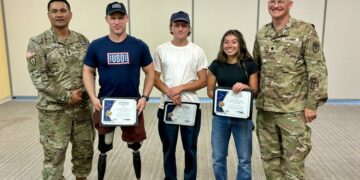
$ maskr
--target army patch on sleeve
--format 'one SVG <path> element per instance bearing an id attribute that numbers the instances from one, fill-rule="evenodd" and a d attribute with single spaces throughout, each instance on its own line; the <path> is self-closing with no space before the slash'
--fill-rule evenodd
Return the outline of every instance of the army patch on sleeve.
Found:
<path id="1" fill-rule="evenodd" d="M 34 55 L 35 57 L 35 52 L 33 51 L 27 51 L 26 56 L 27 59 L 31 59 Z"/>
<path id="2" fill-rule="evenodd" d="M 30 62 L 34 67 L 36 63 L 36 60 L 33 56 L 33 58 L 31 58 Z"/>
<path id="3" fill-rule="evenodd" d="M 318 52 L 319 52 L 320 48 L 320 43 L 318 42 L 314 42 L 312 46 L 312 49 L 315 54 Z"/>
<path id="4" fill-rule="evenodd" d="M 26 54 L 26 58 L 29 62 L 30 60 L 30 64 L 35 65 L 36 63 L 36 59 L 34 58 L 35 54 L 35 52 L 33 51 L 28 51 Z"/>

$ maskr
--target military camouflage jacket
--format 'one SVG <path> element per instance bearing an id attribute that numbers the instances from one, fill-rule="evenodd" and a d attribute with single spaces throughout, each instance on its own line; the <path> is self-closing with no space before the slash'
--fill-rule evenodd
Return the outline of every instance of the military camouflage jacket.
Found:
<path id="1" fill-rule="evenodd" d="M 41 34 L 30 39 L 26 56 L 27 60 L 27 65 L 29 74 L 32 81 L 38 91 L 38 98 L 37 108 L 40 110 L 60 110 L 65 108 L 70 105 L 71 99 L 71 90 L 80 88 L 84 90 L 83 93 L 83 104 L 85 104 L 88 98 L 84 89 L 82 81 L 82 70 L 83 60 L 89 43 L 86 37 L 74 31 L 70 31 L 70 35 L 64 42 L 60 42 L 56 34 L 51 30 L 47 30 Z"/>
<path id="2" fill-rule="evenodd" d="M 318 106 L 326 102 L 327 98 L 327 70 L 323 53 L 317 33 L 312 25 L 292 18 L 290 17 L 289 21 L 286 25 L 281 33 L 277 34 L 270 23 L 261 28 L 257 34 L 254 46 L 253 56 L 260 69 L 260 86 L 256 104 L 257 108 L 274 112 L 293 112 L 302 111 L 306 108 L 316 110 Z"/>

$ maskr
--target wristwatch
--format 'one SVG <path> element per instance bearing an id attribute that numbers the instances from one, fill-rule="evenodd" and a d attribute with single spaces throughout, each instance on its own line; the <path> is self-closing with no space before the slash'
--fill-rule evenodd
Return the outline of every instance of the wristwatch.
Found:
<path id="1" fill-rule="evenodd" d="M 141 98 L 145 98 L 147 102 L 149 100 L 149 96 L 143 95 L 142 94 Z"/>

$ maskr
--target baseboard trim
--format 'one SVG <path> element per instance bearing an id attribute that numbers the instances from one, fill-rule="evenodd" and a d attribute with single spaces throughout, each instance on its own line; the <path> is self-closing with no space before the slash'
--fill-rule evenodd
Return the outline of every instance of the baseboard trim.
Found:
<path id="1" fill-rule="evenodd" d="M 11 96 L 6 96 L 8 97 L 0 98 L 0 104 L 2 104 L 11 100 Z"/>

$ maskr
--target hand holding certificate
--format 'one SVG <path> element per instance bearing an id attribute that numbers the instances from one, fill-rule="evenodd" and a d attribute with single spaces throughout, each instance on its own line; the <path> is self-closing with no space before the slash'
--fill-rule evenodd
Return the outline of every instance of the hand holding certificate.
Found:
<path id="1" fill-rule="evenodd" d="M 137 125 L 137 121 L 138 119 L 136 105 L 137 107 L 137 102 L 135 98 L 104 98 L 102 101 L 103 108 L 101 114 L 101 125 L 106 126 L 133 126 Z"/>
<path id="2" fill-rule="evenodd" d="M 213 103 L 213 113 L 214 115 L 231 117 L 243 119 L 247 119 L 251 118 L 252 112 L 252 94 L 250 90 L 244 90 L 238 93 L 234 93 L 231 89 L 218 87 L 215 91 L 214 99 Z"/>
<path id="3" fill-rule="evenodd" d="M 167 124 L 172 124 L 190 126 L 194 126 L 195 123 L 196 113 L 199 106 L 199 103 L 190 103 L 184 102 L 183 101 L 181 105 L 175 105 L 174 103 L 170 102 L 165 102 L 164 117 L 164 122 Z"/>

